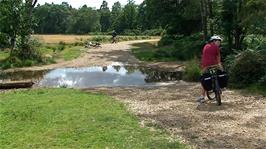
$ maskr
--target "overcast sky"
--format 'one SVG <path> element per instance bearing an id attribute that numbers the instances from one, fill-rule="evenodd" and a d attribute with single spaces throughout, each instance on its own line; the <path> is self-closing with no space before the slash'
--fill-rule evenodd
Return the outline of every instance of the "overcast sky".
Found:
<path id="1" fill-rule="evenodd" d="M 100 8 L 101 5 L 103 0 L 38 0 L 38 3 L 42 5 L 43 4 L 46 2 L 49 3 L 61 4 L 63 2 L 67 2 L 72 6 L 76 8 L 78 8 L 84 5 L 85 4 L 90 7 Z M 127 2 L 127 0 L 106 0 L 108 3 L 108 7 L 111 8 L 114 3 L 118 1 L 123 5 L 125 5 Z M 135 0 L 136 4 L 139 4 L 144 1 L 142 0 Z"/>

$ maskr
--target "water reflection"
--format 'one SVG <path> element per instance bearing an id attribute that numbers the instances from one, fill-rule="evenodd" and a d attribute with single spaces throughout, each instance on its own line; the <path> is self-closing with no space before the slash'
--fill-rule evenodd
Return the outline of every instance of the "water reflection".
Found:
<path id="1" fill-rule="evenodd" d="M 170 72 L 164 71 L 157 69 L 153 69 L 145 67 L 133 66 L 126 66 L 112 65 L 114 66 L 96 67 L 74 68 L 63 68 L 46 71 L 30 71 L 24 72 L 4 73 L 0 73 L 0 80 L 4 81 L 5 80 L 20 80 L 31 79 L 38 83 L 36 85 L 43 87 L 74 87 L 78 88 L 95 87 L 106 86 L 110 87 L 115 86 L 143 86 L 158 82 L 164 82 L 169 81 L 180 80 L 182 76 L 182 72 Z"/>

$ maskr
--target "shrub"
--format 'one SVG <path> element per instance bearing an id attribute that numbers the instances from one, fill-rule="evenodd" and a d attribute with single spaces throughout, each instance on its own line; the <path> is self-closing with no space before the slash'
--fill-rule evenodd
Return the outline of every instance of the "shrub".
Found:
<path id="1" fill-rule="evenodd" d="M 65 49 L 66 43 L 62 41 L 60 41 L 58 45 L 57 50 L 62 51 Z"/>
<path id="2" fill-rule="evenodd" d="M 245 47 L 249 49 L 252 49 L 256 51 L 264 50 L 265 52 L 266 48 L 266 38 L 264 36 L 254 35 L 247 35 L 249 36 L 245 37 L 244 44 Z"/>
<path id="3" fill-rule="evenodd" d="M 160 28 L 161 29 L 155 29 L 147 30 L 142 33 L 142 35 L 151 36 L 161 36 L 163 34 L 164 30 Z"/>
<path id="4" fill-rule="evenodd" d="M 266 62 L 265 64 L 266 59 L 264 54 L 257 51 L 245 50 L 237 55 L 235 60 L 230 69 L 230 81 L 237 87 L 244 87 L 244 86 L 259 82 L 260 79 L 263 79 L 263 77 L 265 74 L 266 66 Z"/>
<path id="5" fill-rule="evenodd" d="M 123 34 L 128 36 L 132 36 L 141 35 L 141 30 L 137 29 L 134 29 L 130 30 L 125 30 Z"/>
<path id="6" fill-rule="evenodd" d="M 10 46 L 9 43 L 8 37 L 7 34 L 5 34 L 0 32 L 0 48 L 5 48 Z"/>
<path id="7" fill-rule="evenodd" d="M 166 35 L 168 34 L 164 35 L 163 36 L 159 42 L 158 45 L 161 46 L 172 45 L 175 41 L 176 38 L 172 35 Z"/>
<path id="8" fill-rule="evenodd" d="M 261 77 L 258 82 L 258 85 L 262 86 L 266 86 L 266 72 L 264 72 L 264 76 Z"/>
<path id="9" fill-rule="evenodd" d="M 201 70 L 199 66 L 199 63 L 197 61 L 193 60 L 191 61 L 190 61 L 186 64 L 184 72 L 184 76 L 183 79 L 187 81 L 199 81 L 200 76 L 201 74 Z"/>
<path id="10" fill-rule="evenodd" d="M 27 59 L 31 60 L 35 60 L 39 62 L 42 62 L 42 54 L 40 50 L 39 49 L 41 45 L 41 43 L 36 39 L 31 39 L 26 43 L 22 42 L 20 37 L 18 40 L 18 46 L 17 48 L 13 50 L 11 57 L 16 57 L 23 61 Z"/>
<path id="11" fill-rule="evenodd" d="M 30 60 L 28 60 L 24 61 L 24 64 L 22 65 L 27 66 L 33 66 L 34 65 L 34 61 Z"/>

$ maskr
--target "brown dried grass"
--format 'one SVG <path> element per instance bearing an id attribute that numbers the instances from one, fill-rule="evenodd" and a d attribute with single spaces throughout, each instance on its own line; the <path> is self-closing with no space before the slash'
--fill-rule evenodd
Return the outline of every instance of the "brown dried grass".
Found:
<path id="1" fill-rule="evenodd" d="M 92 37 L 93 36 L 85 35 L 33 35 L 33 37 L 38 39 L 42 42 L 47 43 L 57 43 L 62 42 L 69 43 L 82 42 Z"/>

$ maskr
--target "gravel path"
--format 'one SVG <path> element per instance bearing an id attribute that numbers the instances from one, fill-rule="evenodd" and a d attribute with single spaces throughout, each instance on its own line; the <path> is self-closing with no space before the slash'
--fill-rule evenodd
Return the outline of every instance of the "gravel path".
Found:
<path id="1" fill-rule="evenodd" d="M 227 90 L 223 92 L 222 98 L 223 106 L 216 106 L 216 103 L 209 101 L 205 104 L 198 105 L 195 101 L 195 97 L 199 96 L 200 89 L 200 85 L 195 83 L 188 83 L 180 81 L 173 85 L 149 88 L 107 88 L 87 89 L 86 92 L 101 92 L 112 96 L 126 104 L 128 108 L 141 119 L 143 124 L 159 126 L 167 130 L 170 134 L 181 138 L 185 142 L 196 148 L 211 148 L 215 149 L 219 148 L 227 148 L 266 149 L 266 97 L 242 95 L 237 91 L 233 91 Z"/>

